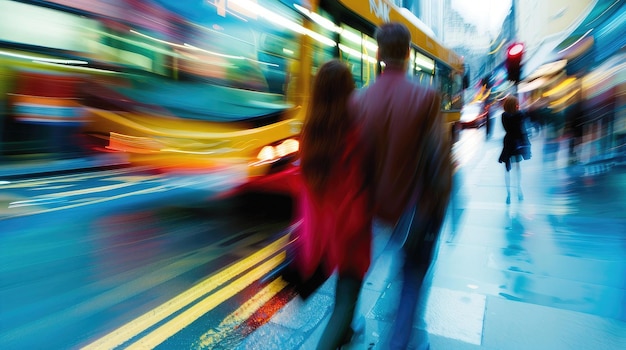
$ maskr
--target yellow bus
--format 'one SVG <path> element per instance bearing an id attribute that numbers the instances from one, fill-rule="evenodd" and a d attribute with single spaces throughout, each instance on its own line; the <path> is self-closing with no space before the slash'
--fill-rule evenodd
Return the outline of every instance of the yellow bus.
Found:
<path id="1" fill-rule="evenodd" d="M 387 0 L 293 0 L 220 0 L 192 1 L 140 0 L 99 1 L 95 0 L 13 1 L 3 0 L 0 4 L 0 89 L 4 134 L 11 133 L 11 127 L 26 130 L 33 125 L 76 125 L 83 138 L 86 134 L 102 151 L 126 153 L 132 163 L 162 168 L 195 169 L 208 172 L 213 167 L 236 164 L 244 166 L 250 183 L 293 167 L 298 152 L 298 137 L 304 119 L 312 79 L 318 66 L 336 56 L 349 63 L 359 88 L 374 82 L 380 69 L 376 57 L 375 28 L 383 22 L 398 21 L 409 26 L 413 39 L 409 75 L 420 82 L 433 85 L 442 92 L 442 114 L 450 124 L 458 121 L 463 103 L 463 59 L 439 43 L 431 31 L 407 10 L 397 7 Z M 52 86 L 60 80 L 73 82 L 66 94 L 56 95 L 53 88 L 41 89 L 36 86 Z"/>

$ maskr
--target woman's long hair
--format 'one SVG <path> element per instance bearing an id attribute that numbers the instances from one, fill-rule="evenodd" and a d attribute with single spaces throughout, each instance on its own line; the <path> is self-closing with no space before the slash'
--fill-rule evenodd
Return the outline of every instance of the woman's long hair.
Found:
<path id="1" fill-rule="evenodd" d="M 503 108 L 505 112 L 512 114 L 516 113 L 518 110 L 518 105 L 519 103 L 517 98 L 513 96 L 509 95 L 505 99 L 503 103 Z"/>
<path id="2" fill-rule="evenodd" d="M 321 66 L 315 78 L 311 99 L 309 104 L 307 117 L 302 130 L 301 149 L 301 170 L 305 180 L 315 193 L 319 193 L 326 188 L 329 175 L 345 148 L 346 136 L 353 123 L 347 112 L 347 104 L 349 97 L 355 88 L 353 77 L 347 65 L 338 60 L 332 60 Z"/>

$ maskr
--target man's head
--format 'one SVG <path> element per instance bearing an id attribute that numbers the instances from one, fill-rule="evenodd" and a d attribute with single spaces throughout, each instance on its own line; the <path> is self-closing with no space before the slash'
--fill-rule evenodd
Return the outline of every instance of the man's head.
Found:
<path id="1" fill-rule="evenodd" d="M 385 62 L 385 66 L 397 66 L 402 67 L 408 59 L 411 39 L 411 35 L 407 27 L 400 23 L 392 22 L 381 25 L 377 30 L 375 36 L 378 46 L 378 60 Z"/>

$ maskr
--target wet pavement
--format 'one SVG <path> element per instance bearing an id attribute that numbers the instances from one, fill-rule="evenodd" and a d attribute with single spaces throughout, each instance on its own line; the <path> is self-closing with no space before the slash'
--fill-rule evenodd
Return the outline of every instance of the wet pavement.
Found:
<path id="1" fill-rule="evenodd" d="M 455 177 L 455 191 L 438 244 L 436 259 L 425 280 L 423 303 L 424 316 L 415 318 L 411 349 L 423 348 L 426 338 L 431 349 L 626 349 L 626 166 L 622 164 L 571 165 L 564 147 L 555 157 L 543 155 L 544 143 L 541 133 L 532 139 L 533 158 L 522 163 L 523 202 L 513 190 L 511 205 L 505 204 L 504 165 L 497 163 L 503 133 L 497 124 L 493 137 L 486 142 L 483 129 L 464 130 L 454 152 L 459 167 Z M 346 349 L 384 349 L 398 302 L 401 281 L 397 239 L 388 227 L 376 225 L 373 263 L 363 287 L 354 326 L 357 332 Z M 266 323 L 246 337 L 238 349 L 314 349 L 332 310 L 335 280 L 334 276 L 306 302 L 297 298 L 289 302 Z M 21 176 L 25 174 L 125 164 L 123 159 L 100 157 L 96 159 L 63 160 L 40 167 L 34 162 L 19 167 L 8 165 L 0 167 L 0 176 Z"/>
<path id="2" fill-rule="evenodd" d="M 415 319 L 411 349 L 425 348 L 426 338 L 432 349 L 626 349 L 626 167 L 615 163 L 601 168 L 570 164 L 565 148 L 554 157 L 544 157 L 542 134 L 536 135 L 532 140 L 533 158 L 522 163 L 523 200 L 518 200 L 517 191 L 512 191 L 512 204 L 505 204 L 504 165 L 497 163 L 503 132 L 496 127 L 493 137 L 486 142 L 483 129 L 464 131 L 454 151 L 460 166 L 455 178 L 456 185 L 445 226 L 439 240 L 437 257 L 426 278 L 423 298 L 424 316 Z M 398 246 L 388 227 L 377 226 L 375 230 L 374 260 L 362 290 L 359 311 L 354 323 L 357 332 L 346 349 L 384 349 L 396 309 L 402 281 L 399 272 Z M 239 349 L 314 349 L 332 310 L 335 279 L 331 278 L 313 297 L 305 302 L 299 299 L 291 301 L 265 325 L 251 334 Z"/>

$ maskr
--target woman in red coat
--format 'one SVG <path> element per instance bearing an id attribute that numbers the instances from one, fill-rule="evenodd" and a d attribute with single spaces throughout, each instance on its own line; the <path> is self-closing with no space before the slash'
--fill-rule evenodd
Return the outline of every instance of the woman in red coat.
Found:
<path id="1" fill-rule="evenodd" d="M 353 77 L 347 65 L 337 60 L 332 60 L 322 66 L 316 76 L 307 116 L 302 132 L 301 149 L 301 171 L 303 187 L 298 200 L 298 214 L 300 225 L 298 232 L 300 248 L 298 258 L 304 277 L 311 276 L 320 264 L 328 276 L 336 271 L 338 276 L 333 313 L 318 345 L 318 349 L 337 349 L 349 335 L 351 323 L 363 279 L 370 265 L 373 211 L 372 194 L 367 182 L 369 172 L 363 149 L 359 126 L 346 108 L 348 100 L 355 87 Z"/>

